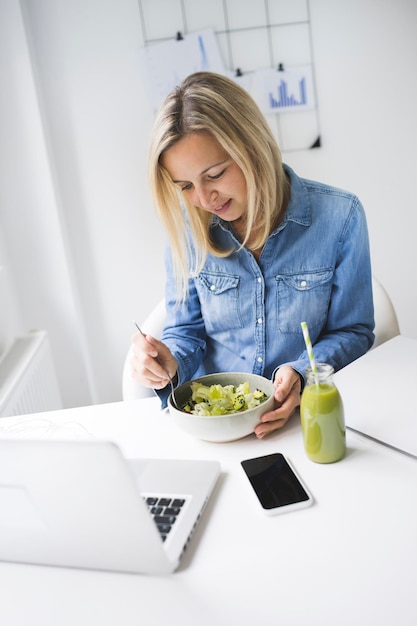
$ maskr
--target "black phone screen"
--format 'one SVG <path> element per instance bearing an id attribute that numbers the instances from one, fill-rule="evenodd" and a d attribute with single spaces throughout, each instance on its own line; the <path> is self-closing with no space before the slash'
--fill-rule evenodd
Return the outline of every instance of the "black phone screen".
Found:
<path id="1" fill-rule="evenodd" d="M 276 453 L 246 460 L 240 462 L 263 508 L 270 509 L 289 505 L 309 500 L 309 496 L 282 453 Z"/>

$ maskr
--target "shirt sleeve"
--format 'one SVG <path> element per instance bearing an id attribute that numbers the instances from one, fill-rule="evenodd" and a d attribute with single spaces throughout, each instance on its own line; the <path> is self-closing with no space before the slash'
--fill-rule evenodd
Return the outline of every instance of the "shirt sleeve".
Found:
<path id="1" fill-rule="evenodd" d="M 166 281 L 165 297 L 166 297 L 167 316 L 161 339 L 170 349 L 178 364 L 178 385 L 191 380 L 201 364 L 203 360 L 206 348 L 206 335 L 204 321 L 202 317 L 199 299 L 193 280 L 189 280 L 189 291 L 185 302 L 177 303 L 177 294 L 170 249 L 167 247 L 165 255 Z M 171 390 L 169 385 L 162 390 L 156 390 L 157 395 L 161 398 L 162 406 L 165 407 Z"/>

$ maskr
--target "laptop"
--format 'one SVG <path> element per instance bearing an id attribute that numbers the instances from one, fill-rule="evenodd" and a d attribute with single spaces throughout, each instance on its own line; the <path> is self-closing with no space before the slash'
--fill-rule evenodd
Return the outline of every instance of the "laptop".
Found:
<path id="1" fill-rule="evenodd" d="M 147 574 L 166 574 L 175 571 L 220 475 L 220 465 L 217 461 L 164 459 L 125 459 L 116 443 L 97 440 L 26 440 L 16 439 L 0 439 L 0 560 L 4 561 Z"/>
<path id="2" fill-rule="evenodd" d="M 342 397 L 345 411 L 345 421 L 347 427 L 385 445 L 417 458 L 417 419 L 413 401 L 413 393 L 417 379 L 417 362 L 415 356 L 417 349 L 417 340 L 399 335 L 371 350 L 336 373 L 334 378 Z"/>

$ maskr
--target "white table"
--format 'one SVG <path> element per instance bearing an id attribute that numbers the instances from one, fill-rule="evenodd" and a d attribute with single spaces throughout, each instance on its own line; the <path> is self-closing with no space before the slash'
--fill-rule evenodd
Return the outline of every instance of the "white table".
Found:
<path id="1" fill-rule="evenodd" d="M 100 436 L 116 441 L 128 457 L 143 456 L 218 459 L 222 465 L 222 476 L 179 570 L 166 578 L 4 563 L 0 563 L 0 623 L 5 626 L 118 626 L 194 624 L 198 626 L 307 625 L 416 625 L 417 504 L 417 460 L 350 432 L 347 436 L 348 450 L 345 460 L 331 465 L 313 464 L 304 455 L 299 419 L 294 416 L 284 429 L 261 441 L 252 436 L 233 443 L 216 444 L 195 440 L 176 428 L 167 412 L 160 412 L 158 399 L 152 399 L 60 411 L 17 418 L 3 418 L 0 422 L 0 437 L 20 429 L 20 436 Z M 312 491 L 316 503 L 310 508 L 274 517 L 265 516 L 257 507 L 240 465 L 242 459 L 281 450 L 287 455 Z"/>

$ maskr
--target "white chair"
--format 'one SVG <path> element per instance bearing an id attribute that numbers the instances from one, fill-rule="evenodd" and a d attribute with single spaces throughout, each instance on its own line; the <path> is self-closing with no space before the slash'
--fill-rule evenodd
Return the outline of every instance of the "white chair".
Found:
<path id="1" fill-rule="evenodd" d="M 375 339 L 372 349 L 392 338 L 400 334 L 400 330 L 398 321 L 394 306 L 386 290 L 375 276 L 372 276 L 372 282 L 375 317 L 375 327 L 374 331 Z"/>
<path id="2" fill-rule="evenodd" d="M 372 281 L 375 315 L 375 341 L 372 348 L 373 348 L 400 334 L 399 326 L 395 310 L 391 300 L 388 294 L 377 278 L 373 276 Z M 134 380 L 131 374 L 130 359 L 131 361 L 131 349 L 130 347 L 124 363 L 122 382 L 122 396 L 124 400 L 148 397 L 152 397 L 154 394 L 153 390 L 142 386 Z M 163 298 L 155 307 L 141 325 L 143 331 L 157 338 L 161 337 L 166 314 L 165 307 L 165 301 Z"/>

